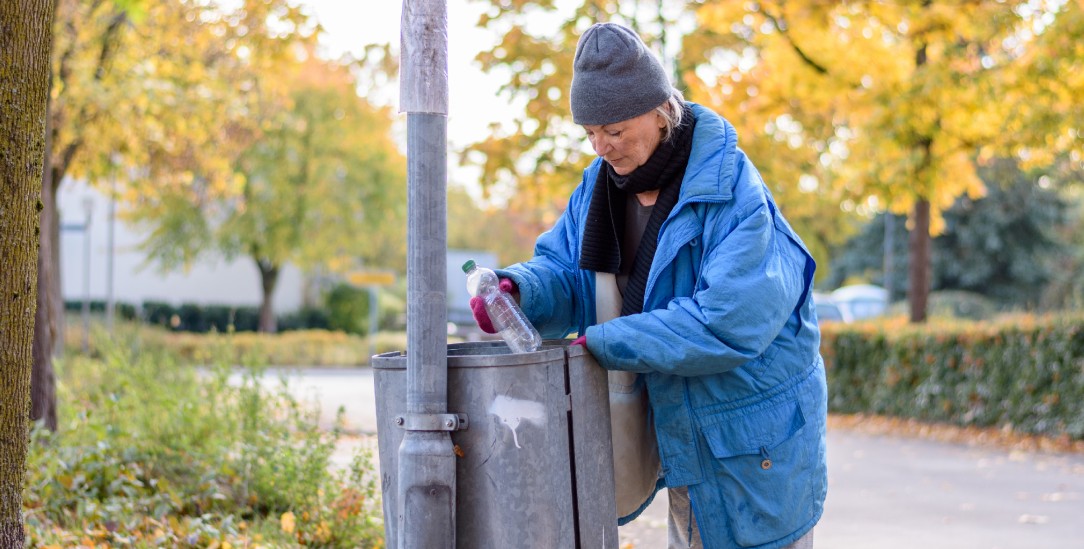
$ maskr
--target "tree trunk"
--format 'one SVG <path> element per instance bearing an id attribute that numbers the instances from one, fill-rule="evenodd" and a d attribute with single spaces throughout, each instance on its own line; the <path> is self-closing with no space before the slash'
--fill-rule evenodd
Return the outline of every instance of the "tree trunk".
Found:
<path id="1" fill-rule="evenodd" d="M 22 496 L 29 439 L 29 401 L 37 294 L 37 269 L 40 228 L 38 214 L 41 208 L 41 187 L 45 140 L 46 103 L 48 95 L 52 40 L 53 0 L 8 0 L 0 4 L 0 71 L 0 150 L 0 262 L 4 267 L 0 282 L 0 433 L 0 547 L 23 547 L 26 541 L 22 515 Z"/>
<path id="2" fill-rule="evenodd" d="M 57 428 L 55 381 L 52 359 L 61 347 L 64 340 L 60 335 L 63 329 L 63 304 L 61 291 L 59 249 L 59 215 L 57 205 L 57 191 L 60 176 L 56 175 L 57 167 L 52 161 L 54 128 L 50 110 L 52 106 L 51 96 L 46 97 L 46 126 L 41 189 L 41 210 L 37 272 L 37 309 L 34 331 L 30 419 L 35 422 L 41 421 L 44 427 L 55 432 Z M 51 9 L 52 21 L 56 18 L 57 4 L 53 3 Z M 53 73 L 49 70 L 48 89 L 53 87 Z M 50 50 L 55 41 L 50 32 Z"/>
<path id="3" fill-rule="evenodd" d="M 927 305 L 930 286 L 931 252 L 930 221 L 930 204 L 928 200 L 922 199 L 916 203 L 913 214 L 913 229 L 910 236 L 909 243 L 910 262 L 909 266 L 910 290 L 909 288 L 910 319 L 911 323 L 921 323 L 927 320 Z"/>
<path id="4" fill-rule="evenodd" d="M 52 361 L 54 348 L 58 339 L 54 336 L 55 328 L 51 321 L 54 317 L 49 314 L 48 289 L 50 273 L 43 257 L 47 250 L 45 246 L 41 246 L 37 262 L 37 287 L 43 291 L 36 292 L 36 311 L 33 338 L 30 420 L 34 422 L 40 421 L 44 427 L 55 432 L 58 426 L 56 409 L 55 378 Z M 49 237 L 42 235 L 43 240 Z"/>
<path id="5" fill-rule="evenodd" d="M 60 282 L 60 262 L 52 263 L 60 238 L 54 238 L 54 232 L 60 232 L 57 222 L 56 195 L 48 169 L 42 171 L 41 194 L 41 213 L 38 258 L 38 306 L 34 329 L 34 365 L 30 375 L 30 421 L 40 421 L 49 431 L 56 431 L 56 381 L 53 372 L 53 356 L 63 340 L 60 336 L 63 311 L 57 315 L 53 294 Z M 46 132 L 46 158 L 49 158 L 50 136 Z"/>
<path id="6" fill-rule="evenodd" d="M 924 136 L 919 143 L 922 160 L 917 170 L 917 176 L 924 194 L 916 201 L 913 213 L 913 230 L 910 236 L 909 245 L 910 262 L 909 267 L 909 287 L 910 323 L 924 323 L 927 318 L 927 305 L 930 287 L 931 257 L 930 214 L 930 203 L 928 199 L 931 179 L 934 175 L 931 169 L 932 139 Z M 921 71 L 928 61 L 927 48 L 924 40 L 920 40 L 915 55 L 916 72 Z M 932 0 L 923 0 L 922 6 L 925 10 L 930 7 Z"/>
<path id="7" fill-rule="evenodd" d="M 51 431 L 57 428 L 56 415 L 55 379 L 52 359 L 63 351 L 65 323 L 61 275 L 60 246 L 60 218 L 57 205 L 58 190 L 72 161 L 88 136 L 86 130 L 70 128 L 71 121 L 56 126 L 57 121 L 77 120 L 81 126 L 89 119 L 85 111 L 70 113 L 54 112 L 51 98 L 47 103 L 47 126 L 42 187 L 41 247 L 39 252 L 38 301 L 39 308 L 34 337 L 34 357 L 31 392 L 31 420 L 41 420 Z M 94 80 L 97 84 L 108 71 L 108 66 L 116 47 L 116 40 L 127 19 L 126 12 L 120 11 L 112 16 L 109 24 L 102 36 L 85 41 L 77 40 L 74 35 L 68 50 L 60 53 L 56 68 L 62 90 L 66 89 L 71 71 L 70 64 L 74 51 L 92 46 L 99 49 Z M 49 2 L 51 19 L 76 36 L 80 32 L 70 24 L 71 13 L 64 14 L 58 19 L 57 9 L 72 10 L 77 1 L 69 0 L 64 8 L 60 8 L 60 1 Z M 55 134 L 66 129 L 77 132 L 78 138 L 56 151 Z M 55 40 L 51 32 L 49 48 L 53 48 Z M 54 73 L 50 69 L 50 90 Z"/>
<path id="8" fill-rule="evenodd" d="M 262 299 L 259 314 L 259 322 L 258 331 L 266 333 L 275 333 L 277 329 L 272 300 L 274 290 L 277 284 L 280 269 L 278 265 L 274 265 L 270 261 L 259 259 L 256 262 L 260 271 L 262 287 Z"/>

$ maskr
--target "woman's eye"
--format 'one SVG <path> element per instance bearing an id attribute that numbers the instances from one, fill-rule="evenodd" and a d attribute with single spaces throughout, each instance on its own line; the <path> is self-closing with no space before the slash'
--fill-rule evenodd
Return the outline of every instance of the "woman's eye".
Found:
<path id="1" fill-rule="evenodd" d="M 615 138 L 620 136 L 622 132 L 620 131 L 614 131 L 612 132 L 608 132 L 608 135 Z"/>

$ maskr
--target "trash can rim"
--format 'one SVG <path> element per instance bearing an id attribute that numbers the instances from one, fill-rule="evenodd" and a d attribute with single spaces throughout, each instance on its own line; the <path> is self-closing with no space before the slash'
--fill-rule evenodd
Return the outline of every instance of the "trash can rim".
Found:
<path id="1" fill-rule="evenodd" d="M 449 368 L 478 367 L 498 367 L 523 366 L 555 361 L 563 362 L 566 351 L 570 358 L 583 353 L 582 348 L 568 347 L 568 340 L 546 340 L 540 350 L 527 353 L 510 353 L 503 342 L 468 342 L 448 344 L 448 352 L 447 359 Z M 400 350 L 373 355 L 371 362 L 374 369 L 406 369 L 407 352 Z M 484 351 L 488 348 L 502 351 L 493 353 L 477 352 L 464 353 L 463 351 Z"/>

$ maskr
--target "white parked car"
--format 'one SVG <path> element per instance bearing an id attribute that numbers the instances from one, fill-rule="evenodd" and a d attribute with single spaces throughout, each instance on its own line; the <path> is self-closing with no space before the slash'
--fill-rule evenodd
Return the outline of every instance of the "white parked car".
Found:
<path id="1" fill-rule="evenodd" d="M 844 310 L 835 302 L 830 293 L 822 292 L 814 292 L 813 296 L 817 317 L 819 322 L 850 322 L 849 315 L 845 315 Z"/>
<path id="2" fill-rule="evenodd" d="M 817 310 L 818 320 L 823 321 L 850 322 L 882 316 L 887 313 L 889 303 L 887 290 L 879 286 L 864 284 L 844 286 L 832 292 L 814 292 L 813 297 Z"/>

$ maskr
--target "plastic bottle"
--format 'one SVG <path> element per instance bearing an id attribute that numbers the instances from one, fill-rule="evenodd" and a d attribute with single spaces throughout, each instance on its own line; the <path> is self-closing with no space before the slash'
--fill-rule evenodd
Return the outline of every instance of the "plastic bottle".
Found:
<path id="1" fill-rule="evenodd" d="M 467 289 L 472 296 L 481 297 L 484 301 L 487 312 L 494 327 L 513 353 L 533 352 L 539 349 L 542 341 L 538 332 L 528 320 L 511 295 L 500 290 L 498 276 L 490 269 L 477 266 L 473 260 L 469 260 L 461 267 L 467 276 Z"/>

